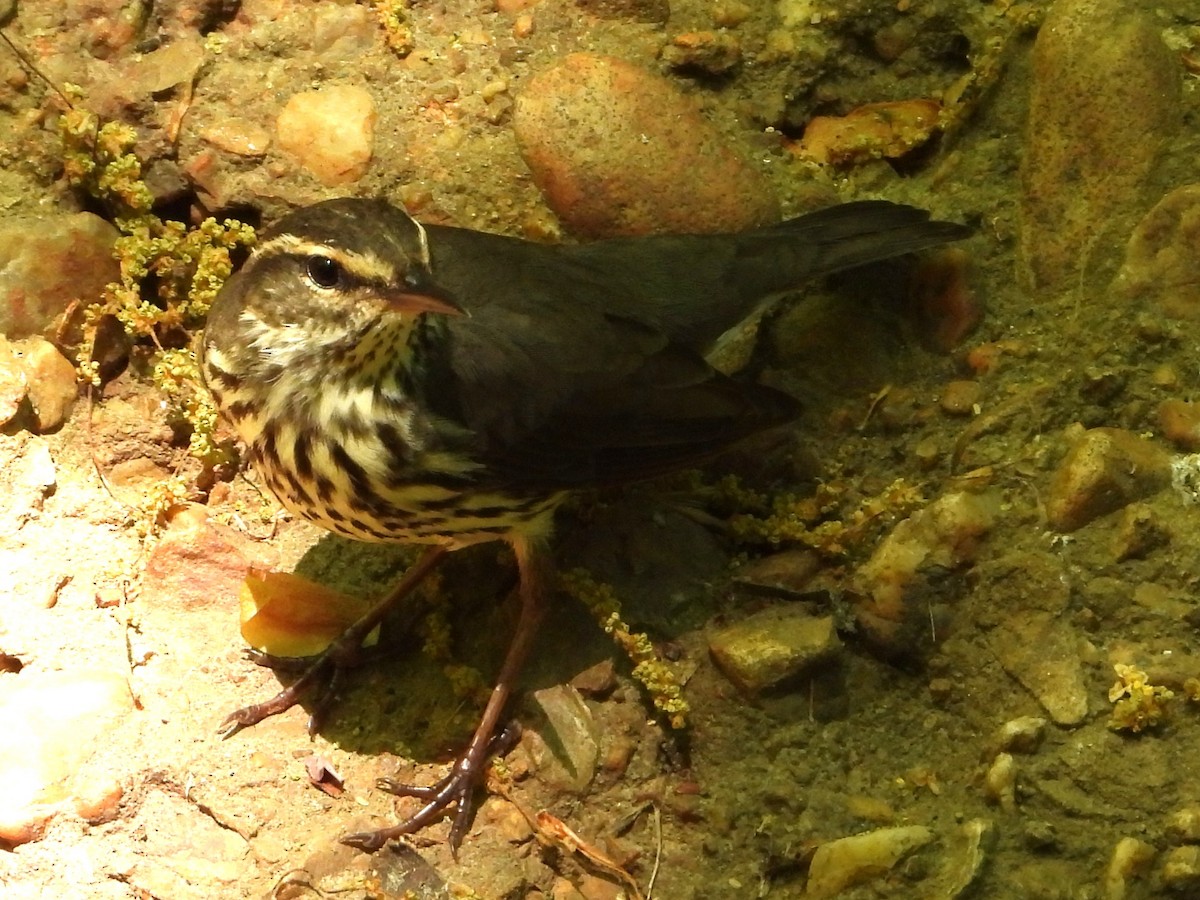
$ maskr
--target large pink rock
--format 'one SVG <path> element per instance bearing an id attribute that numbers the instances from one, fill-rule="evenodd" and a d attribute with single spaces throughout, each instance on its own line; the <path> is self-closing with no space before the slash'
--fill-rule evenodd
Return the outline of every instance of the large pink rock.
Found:
<path id="1" fill-rule="evenodd" d="M 778 220 L 778 204 L 769 182 L 732 149 L 689 99 L 664 78 L 623 60 L 589 53 L 575 53 L 530 80 L 517 99 L 513 123 L 519 147 L 549 205 L 572 233 L 589 237 L 669 232 L 701 233 L 737 230 Z"/>
<path id="2" fill-rule="evenodd" d="M 1123 0 L 1056 0 L 1041 27 L 1033 53 L 1033 79 L 1025 153 L 1022 163 L 1022 225 L 1020 251 L 1023 278 L 1031 288 L 1056 292 L 1078 289 L 1081 272 L 1114 251 L 1137 217 L 1155 199 L 1146 195 L 1147 183 L 1165 139 L 1177 129 L 1181 114 L 1178 102 L 1180 71 L 1150 14 Z"/>

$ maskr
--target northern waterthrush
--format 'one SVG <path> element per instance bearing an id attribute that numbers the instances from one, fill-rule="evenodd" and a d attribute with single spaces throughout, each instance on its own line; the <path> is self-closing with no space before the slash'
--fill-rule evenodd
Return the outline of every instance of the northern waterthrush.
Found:
<path id="1" fill-rule="evenodd" d="M 817 276 L 961 239 L 969 228 L 931 220 L 922 210 L 881 201 L 852 202 L 741 234 L 624 238 L 574 246 L 549 246 L 470 230 L 421 224 L 382 200 L 338 199 L 299 209 L 268 229 L 244 267 L 226 284 L 213 306 L 203 341 L 205 378 L 225 418 L 234 426 L 267 483 L 290 511 L 338 534 L 364 541 L 430 544 L 404 581 L 321 657 L 301 680 L 268 702 L 232 714 L 232 727 L 245 726 L 294 704 L 302 690 L 354 650 L 390 607 L 449 551 L 482 541 L 507 541 L 519 562 L 521 613 L 513 640 L 479 727 L 450 774 L 431 788 L 395 788 L 427 801 L 416 815 L 393 828 L 349 836 L 346 841 L 367 850 L 428 824 L 457 802 L 450 842 L 457 847 L 468 820 L 470 795 L 482 773 L 515 679 L 528 655 L 546 591 L 547 540 L 556 506 L 573 490 L 637 480 L 689 466 L 749 435 L 795 418 L 799 405 L 783 392 L 723 376 L 704 360 L 721 336 L 776 297 Z"/>

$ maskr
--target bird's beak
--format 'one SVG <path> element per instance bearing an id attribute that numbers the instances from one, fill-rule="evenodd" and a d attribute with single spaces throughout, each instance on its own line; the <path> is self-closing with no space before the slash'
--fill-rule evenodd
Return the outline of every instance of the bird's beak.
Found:
<path id="1" fill-rule="evenodd" d="M 393 311 L 402 313 L 413 314 L 428 312 L 445 315 L 463 316 L 468 314 L 451 294 L 436 285 L 428 274 L 419 271 L 411 272 L 405 277 L 403 289 L 391 294 L 388 299 L 388 304 Z"/>

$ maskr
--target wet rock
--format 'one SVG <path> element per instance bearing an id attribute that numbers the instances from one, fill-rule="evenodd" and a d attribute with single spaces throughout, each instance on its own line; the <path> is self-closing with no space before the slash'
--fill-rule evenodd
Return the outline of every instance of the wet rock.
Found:
<path id="1" fill-rule="evenodd" d="M 709 650 L 718 667 L 741 690 L 752 695 L 777 686 L 829 660 L 839 652 L 841 646 L 831 617 L 813 617 L 804 608 L 793 605 L 782 605 L 763 610 L 709 636 Z"/>
<path id="2" fill-rule="evenodd" d="M 805 896 L 815 898 L 833 897 L 847 888 L 884 875 L 904 858 L 933 839 L 933 832 L 921 825 L 880 829 L 831 841 L 818 847 L 811 862 Z"/>
<path id="3" fill-rule="evenodd" d="M 738 65 L 742 60 L 741 42 L 734 36 L 724 32 L 700 31 L 676 35 L 662 51 L 662 59 L 670 67 L 713 76 L 726 75 Z"/>
<path id="4" fill-rule="evenodd" d="M 119 267 L 112 255 L 118 232 L 113 226 L 91 213 L 16 218 L 0 221 L 0 333 L 11 339 L 48 333 L 66 310 L 77 301 L 88 303 L 98 299 L 105 285 L 119 278 Z"/>
<path id="5" fill-rule="evenodd" d="M 796 151 L 802 158 L 819 164 L 852 165 L 879 159 L 892 159 L 901 157 L 928 141 L 939 128 L 940 103 L 926 99 L 907 100 L 866 104 L 841 117 L 817 116 L 809 121 Z"/>
<path id="6" fill-rule="evenodd" d="M 570 685 L 559 685 L 532 693 L 532 699 L 544 716 L 546 724 L 527 736 L 533 758 L 538 763 L 540 776 L 552 784 L 557 784 L 569 790 L 581 791 L 586 788 L 593 778 L 599 758 L 599 741 L 597 727 L 590 710 L 578 692 Z"/>
<path id="7" fill-rule="evenodd" d="M 934 352 L 947 354 L 953 351 L 970 335 L 983 319 L 985 310 L 983 301 L 970 285 L 971 256 L 962 247 L 948 247 L 921 254 L 909 280 L 908 316 L 915 326 L 917 337 L 926 348 Z"/>
<path id="8" fill-rule="evenodd" d="M 1010 813 L 1016 812 L 1016 780 L 1017 768 L 1014 757 L 1010 753 L 1002 752 L 997 754 L 985 773 L 983 786 L 985 798 L 996 804 L 1005 812 Z"/>
<path id="9" fill-rule="evenodd" d="M 43 338 L 31 338 L 15 345 L 28 380 L 28 398 L 32 407 L 36 430 L 41 434 L 55 430 L 63 424 L 78 394 L 75 366 L 61 354 L 55 346 Z"/>
<path id="10" fill-rule="evenodd" d="M 815 552 L 807 549 L 794 549 L 766 556 L 742 566 L 734 575 L 734 580 L 740 585 L 761 594 L 781 596 L 793 599 L 804 596 L 811 592 L 812 577 L 822 568 L 820 558 Z"/>
<path id="11" fill-rule="evenodd" d="M 942 392 L 939 403 L 943 411 L 950 415 L 959 416 L 968 416 L 975 412 L 982 396 L 982 386 L 976 381 L 956 380 L 947 383 Z"/>
<path id="12" fill-rule="evenodd" d="M 1062 841 L 1053 822 L 1039 819 L 1030 819 L 1022 821 L 1021 836 L 1024 846 L 1033 851 L 1041 853 L 1055 852 L 1062 848 Z"/>
<path id="13" fill-rule="evenodd" d="M 1081 267 L 1096 263 L 1095 235 L 1126 233 L 1120 222 L 1142 193 L 1165 136 L 1177 129 L 1179 80 L 1177 67 L 1150 14 L 1122 0 L 1057 0 L 1041 25 L 1033 53 L 1033 82 L 1022 171 L 1020 256 L 1023 277 L 1030 287 L 1054 291 L 1077 287 Z"/>
<path id="14" fill-rule="evenodd" d="M 916 622 L 917 614 L 908 601 L 910 590 L 925 571 L 954 569 L 969 563 L 974 559 L 980 540 L 993 526 L 998 500 L 993 495 L 956 492 L 939 498 L 897 525 L 880 544 L 870 559 L 855 572 L 852 578 L 855 593 L 862 598 L 856 609 L 857 620 L 870 640 L 883 650 L 894 650 L 906 645 L 900 633 Z M 928 611 L 922 603 L 919 616 L 926 623 Z"/>
<path id="15" fill-rule="evenodd" d="M 365 174 L 372 157 L 376 111 L 371 95 L 362 87 L 343 85 L 330 85 L 319 90 L 303 92 L 292 96 L 276 120 L 276 133 L 279 145 L 283 152 L 327 187 L 339 186 L 357 181 Z"/>
<path id="16" fill-rule="evenodd" d="M 1188 843 L 1200 843 L 1200 806 L 1191 805 L 1178 809 L 1169 816 L 1167 823 L 1167 832 L 1173 837 L 1180 841 Z"/>
<path id="17" fill-rule="evenodd" d="M 1078 654 L 1079 639 L 1073 629 L 1053 613 L 1026 610 L 1012 616 L 989 634 L 988 645 L 1006 671 L 1032 693 L 1053 720 L 1060 725 L 1073 726 L 1083 722 L 1088 713 L 1088 697 L 1082 664 Z"/>
<path id="18" fill-rule="evenodd" d="M 973 819 L 962 824 L 949 839 L 945 852 L 945 861 L 939 881 L 939 889 L 934 896 L 951 900 L 969 895 L 983 870 L 987 857 L 995 838 L 995 829 L 989 820 Z"/>
<path id="19" fill-rule="evenodd" d="M 1159 201 L 1133 230 L 1125 250 L 1125 260 L 1113 286 L 1142 309 L 1156 303 L 1163 312 L 1172 317 L 1193 319 L 1200 318 L 1200 255 L 1195 251 L 1200 244 L 1200 183 L 1176 188 Z"/>
<path id="20" fill-rule="evenodd" d="M 89 792 L 88 784 L 72 785 L 71 777 L 99 746 L 106 732 L 134 707 L 125 674 L 103 671 L 35 672 L 12 677 L 0 699 L 0 719 L 4 724 L 5 739 L 0 742 L 0 841 L 18 844 L 38 839 L 50 819 L 76 791 Z"/>
<path id="21" fill-rule="evenodd" d="M 1044 738 L 1047 721 L 1042 717 L 1024 716 L 1007 721 L 993 737 L 991 744 L 993 754 L 1001 752 L 1032 753 L 1036 751 Z"/>
<path id="22" fill-rule="evenodd" d="M 583 694 L 592 697 L 604 697 L 611 693 L 617 685 L 614 662 L 610 659 L 605 659 L 593 665 L 579 673 L 569 682 L 573 688 Z"/>
<path id="23" fill-rule="evenodd" d="M 1200 847 L 1193 845 L 1172 848 L 1165 856 L 1160 877 L 1164 887 L 1183 896 L 1194 896 L 1194 891 L 1200 891 Z"/>
<path id="24" fill-rule="evenodd" d="M 1124 837 L 1119 840 L 1115 846 L 1103 879 L 1104 900 L 1125 900 L 1131 880 L 1146 876 L 1158 850 L 1152 845 L 1134 837 Z"/>
<path id="25" fill-rule="evenodd" d="M 656 231 L 692 232 L 733 231 L 777 220 L 779 207 L 768 182 L 737 155 L 698 111 L 693 103 L 664 78 L 620 59 L 578 52 L 531 79 L 516 100 L 513 123 L 518 146 L 548 204 L 573 233 L 590 237 L 645 234 Z"/>
<path id="26" fill-rule="evenodd" d="M 1200 450 L 1200 405 L 1192 401 L 1173 398 L 1161 402 L 1158 411 L 1158 423 L 1164 437 L 1176 447 L 1185 450 Z"/>
<path id="27" fill-rule="evenodd" d="M 1153 551 L 1170 543 L 1171 537 L 1170 529 L 1150 507 L 1137 502 L 1123 509 L 1117 531 L 1113 538 L 1112 551 L 1114 559 L 1119 562 L 1127 560 L 1144 558 Z"/>
<path id="28" fill-rule="evenodd" d="M 741 0 L 718 0 L 713 4 L 711 12 L 714 25 L 721 28 L 736 28 L 745 22 L 753 14 L 753 9 Z"/>
<path id="29" fill-rule="evenodd" d="M 1075 531 L 1097 518 L 1120 509 L 1132 502 L 1152 495 L 1171 484 L 1171 457 L 1166 450 L 1131 432 L 1113 428 L 1096 428 L 1084 432 L 1075 442 L 1053 475 L 1047 494 L 1046 507 L 1050 526 L 1061 533 Z"/>

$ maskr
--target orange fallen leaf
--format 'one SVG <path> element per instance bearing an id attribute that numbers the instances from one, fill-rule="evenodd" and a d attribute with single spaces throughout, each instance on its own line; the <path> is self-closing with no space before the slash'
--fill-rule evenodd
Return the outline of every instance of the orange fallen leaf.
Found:
<path id="1" fill-rule="evenodd" d="M 809 121 L 801 141 L 792 148 L 801 156 L 821 164 L 849 165 L 880 158 L 897 158 L 923 144 L 938 130 L 941 104 L 928 98 L 899 101 L 866 104 L 841 117 L 818 116 Z"/>
<path id="2" fill-rule="evenodd" d="M 261 573 L 252 571 L 243 582 L 239 597 L 242 636 L 252 648 L 275 656 L 294 657 L 314 656 L 326 649 L 341 633 L 370 610 L 371 600 L 346 595 L 297 575 L 278 572 Z M 363 644 L 369 646 L 377 642 L 380 631 L 376 627 Z"/>

